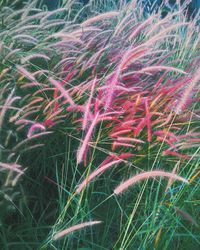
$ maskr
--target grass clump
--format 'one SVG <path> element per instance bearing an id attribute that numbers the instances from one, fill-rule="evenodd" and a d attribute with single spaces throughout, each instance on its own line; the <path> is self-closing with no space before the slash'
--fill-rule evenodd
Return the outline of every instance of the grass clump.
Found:
<path id="1" fill-rule="evenodd" d="M 185 6 L 179 6 L 177 10 L 162 18 L 162 10 L 144 18 L 143 7 L 132 1 L 127 5 L 113 1 L 109 10 L 106 2 L 92 1 L 84 8 L 74 0 L 63 3 L 62 8 L 55 11 L 40 10 L 36 1 L 16 11 L 4 6 L 1 11 L 2 24 L 0 34 L 1 38 L 0 97 L 1 166 L 2 171 L 1 186 L 2 201 L 0 205 L 6 211 L 1 215 L 2 249 L 161 249 L 185 249 L 200 246 L 198 219 L 199 163 L 199 144 L 200 140 L 199 121 L 199 86 L 200 78 L 199 57 L 199 41 L 197 18 L 188 23 L 182 11 Z M 83 228 L 100 222 L 104 222 L 94 227 Z M 156 177 L 164 177 L 169 177 L 168 182 Z M 126 188 L 125 195 L 116 195 Z M 139 182 L 134 187 L 130 188 L 134 182 Z"/>

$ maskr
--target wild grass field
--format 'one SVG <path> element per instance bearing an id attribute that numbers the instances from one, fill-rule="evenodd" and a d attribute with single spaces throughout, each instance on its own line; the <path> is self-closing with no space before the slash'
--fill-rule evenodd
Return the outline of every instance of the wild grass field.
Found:
<path id="1" fill-rule="evenodd" d="M 0 213 L 0 249 L 5 250 L 47 249 L 66 250 L 183 250 L 200 248 L 200 121 L 200 36 L 199 15 L 189 21 L 184 10 L 188 2 L 178 5 L 163 18 L 162 5 L 156 13 L 144 14 L 144 6 L 133 0 L 126 5 L 124 1 L 104 0 L 92 0 L 84 6 L 77 0 L 64 1 L 59 9 L 51 11 L 41 7 L 38 0 L 25 2 L 8 0 L 1 3 L 0 14 Z"/>

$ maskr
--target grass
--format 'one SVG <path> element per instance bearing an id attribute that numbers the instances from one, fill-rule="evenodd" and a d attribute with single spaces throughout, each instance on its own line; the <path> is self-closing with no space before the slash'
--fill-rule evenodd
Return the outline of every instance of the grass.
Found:
<path id="1" fill-rule="evenodd" d="M 57 11 L 48 11 L 39 9 L 37 1 L 15 10 L 10 7 L 2 6 L 0 14 L 2 20 L 0 34 L 1 39 L 0 54 L 1 59 L 0 70 L 0 133 L 1 137 L 0 152 L 1 184 L 0 249 L 150 249 L 198 249 L 200 244 L 199 229 L 199 144 L 200 140 L 199 121 L 199 40 L 197 18 L 189 22 L 182 12 L 183 6 L 179 6 L 178 10 L 161 19 L 162 9 L 144 18 L 143 6 L 136 7 L 136 0 L 126 5 L 116 1 L 92 1 L 85 7 L 75 1 L 68 1 Z M 121 189 L 125 188 L 126 192 L 120 195 Z"/>

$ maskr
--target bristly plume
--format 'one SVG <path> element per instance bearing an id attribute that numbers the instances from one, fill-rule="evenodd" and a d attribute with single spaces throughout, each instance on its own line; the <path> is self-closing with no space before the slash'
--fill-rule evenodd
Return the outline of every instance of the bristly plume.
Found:
<path id="1" fill-rule="evenodd" d="M 15 163 L 10 164 L 6 163 L 0 162 L 0 166 L 1 168 L 9 170 L 22 174 L 24 173 L 23 170 L 20 169 L 21 167 L 22 166 Z"/>
<path id="2" fill-rule="evenodd" d="M 35 123 L 32 125 L 31 126 L 28 132 L 27 137 L 29 138 L 33 135 L 35 131 L 39 129 L 40 130 L 45 131 L 46 130 L 45 126 L 39 123 Z"/>
<path id="3" fill-rule="evenodd" d="M 69 234 L 74 232 L 78 230 L 89 226 L 93 226 L 93 225 L 102 223 L 102 221 L 89 221 L 91 222 L 86 222 L 75 225 L 64 230 L 57 233 L 53 236 L 53 240 L 57 240 L 62 237 Z"/>
<path id="4" fill-rule="evenodd" d="M 101 167 L 99 167 L 87 177 L 86 178 L 79 186 L 76 191 L 76 193 L 80 193 L 87 185 L 90 182 L 97 176 L 101 174 L 106 170 L 110 168 L 110 167 L 118 164 L 123 161 L 121 160 L 123 159 L 118 159 L 120 160 L 116 160 L 108 163 L 102 166 L 102 165 L 101 163 Z"/>
<path id="5" fill-rule="evenodd" d="M 62 96 L 66 98 L 66 99 L 69 103 L 71 106 L 75 106 L 75 104 L 71 97 L 70 96 L 67 90 L 58 82 L 52 78 L 49 78 L 50 82 L 60 91 Z"/>
<path id="6" fill-rule="evenodd" d="M 105 19 L 116 17 L 119 15 L 119 12 L 113 11 L 111 12 L 109 12 L 98 15 L 87 20 L 82 23 L 81 22 L 81 27 L 86 27 L 96 22 L 101 21 Z"/>
<path id="7" fill-rule="evenodd" d="M 177 214 L 179 214 L 185 219 L 191 223 L 191 224 L 197 226 L 195 227 L 199 227 L 199 225 L 198 224 L 188 212 L 184 211 L 181 209 L 175 206 L 174 207 L 174 208 Z"/>
<path id="8" fill-rule="evenodd" d="M 186 178 L 181 177 L 176 174 L 167 172 L 160 170 L 155 170 L 153 171 L 152 171 L 141 173 L 137 175 L 132 177 L 121 184 L 117 187 L 115 188 L 114 193 L 117 195 L 121 193 L 127 189 L 131 186 L 140 181 L 146 179 L 156 177 L 167 177 L 172 179 L 181 181 L 187 183 L 189 182 L 185 179 Z"/>
<path id="9" fill-rule="evenodd" d="M 90 139 L 95 126 L 99 115 L 99 113 L 97 113 L 93 120 L 91 124 L 83 141 L 78 150 L 77 155 L 77 164 L 79 164 L 83 159 L 84 154 L 87 147 L 89 143 L 89 141 Z"/>
<path id="10" fill-rule="evenodd" d="M 88 115 L 90 111 L 91 104 L 94 93 L 95 86 L 96 84 L 96 80 L 97 82 L 96 77 L 93 81 L 91 91 L 90 96 L 86 105 L 84 115 L 82 127 L 83 130 L 85 130 L 87 126 L 88 122 Z"/>
<path id="11" fill-rule="evenodd" d="M 36 82 L 36 80 L 32 73 L 31 73 L 23 67 L 19 65 L 16 65 L 16 67 L 21 74 L 25 77 L 32 81 Z"/>
<path id="12" fill-rule="evenodd" d="M 188 100 L 190 99 L 193 94 L 194 96 L 194 89 L 196 85 L 200 80 L 200 67 L 195 73 L 193 78 L 190 83 L 186 86 L 185 91 L 184 91 L 182 96 L 175 109 L 175 113 L 178 114 L 179 114 L 183 113 L 187 105 Z"/>

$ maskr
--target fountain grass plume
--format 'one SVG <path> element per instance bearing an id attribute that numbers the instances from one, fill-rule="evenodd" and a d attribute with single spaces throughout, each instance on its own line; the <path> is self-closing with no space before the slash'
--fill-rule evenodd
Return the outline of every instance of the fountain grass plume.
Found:
<path id="1" fill-rule="evenodd" d="M 171 179 L 181 181 L 185 183 L 189 183 L 185 178 L 181 177 L 178 175 L 173 173 L 167 172 L 160 170 L 156 170 L 152 171 L 141 173 L 132 177 L 129 179 L 125 181 L 121 184 L 115 188 L 114 193 L 117 195 L 123 192 L 131 186 L 140 181 L 143 180 L 156 177 L 167 177 Z"/>
<path id="2" fill-rule="evenodd" d="M 89 221 L 91 222 L 86 222 L 78 224 L 68 228 L 57 233 L 53 236 L 53 240 L 57 240 L 60 239 L 60 238 L 65 236 L 78 230 L 82 229 L 86 227 L 91 226 L 102 223 L 102 221 Z"/>

